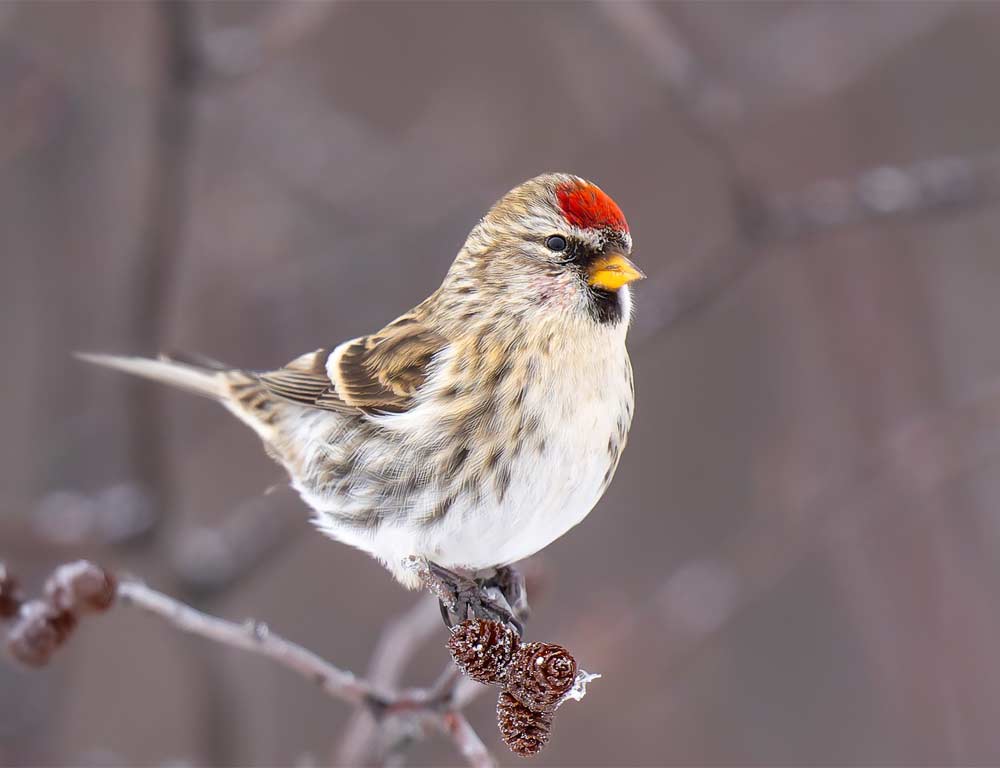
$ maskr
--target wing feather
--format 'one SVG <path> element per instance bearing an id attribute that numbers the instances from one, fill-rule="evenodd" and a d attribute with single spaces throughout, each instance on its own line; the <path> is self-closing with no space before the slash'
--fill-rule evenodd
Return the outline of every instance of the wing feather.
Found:
<path id="1" fill-rule="evenodd" d="M 339 411 L 357 410 L 366 413 L 403 413 L 413 405 L 415 395 L 425 381 L 432 358 L 448 344 L 445 338 L 419 321 L 413 314 L 407 314 L 377 333 L 346 342 L 334 350 L 320 349 L 297 358 L 281 369 L 258 374 L 259 380 L 270 393 L 283 399 L 316 408 Z"/>

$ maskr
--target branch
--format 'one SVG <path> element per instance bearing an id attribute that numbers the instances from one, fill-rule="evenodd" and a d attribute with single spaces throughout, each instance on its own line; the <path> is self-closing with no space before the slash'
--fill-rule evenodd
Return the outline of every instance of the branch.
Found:
<path id="1" fill-rule="evenodd" d="M 155 590 L 138 581 L 127 580 L 118 585 L 118 597 L 123 605 L 128 605 L 158 616 L 182 631 L 200 636 L 218 643 L 264 656 L 318 685 L 327 694 L 355 705 L 363 705 L 379 717 L 389 714 L 412 714 L 425 718 L 430 714 L 433 721 L 451 709 L 453 684 L 449 682 L 450 676 L 443 675 L 434 686 L 393 692 L 380 690 L 371 682 L 339 668 L 311 651 L 274 633 L 265 623 L 252 620 L 240 624 L 209 615 Z M 410 638 L 396 637 L 402 641 L 408 646 Z"/>
<path id="2" fill-rule="evenodd" d="M 225 80 L 242 78 L 255 74 L 281 53 L 292 49 L 324 26 L 340 5 L 336 0 L 295 0 L 288 2 L 269 4 L 260 21 L 244 26 L 209 29 L 203 37 L 201 49 L 202 65 L 213 80 Z"/>
<path id="3" fill-rule="evenodd" d="M 809 554 L 831 538 L 894 523 L 892 518 L 880 515 L 885 497 L 898 487 L 912 488 L 914 497 L 930 496 L 968 473 L 979 470 L 1000 458 L 1000 379 L 961 402 L 889 431 L 870 451 L 861 456 L 851 472 L 827 472 L 825 467 L 790 473 L 802 488 L 768 488 L 769 505 L 777 510 L 778 521 L 772 515 L 752 521 L 717 552 L 679 566 L 649 596 L 640 610 L 614 603 L 597 605 L 581 615 L 605 614 L 605 632 L 589 632 L 585 654 L 592 659 L 614 659 L 649 627 L 651 605 L 660 612 L 661 679 L 668 685 L 692 665 L 693 661 L 712 647 L 712 643 L 792 573 Z M 562 630 L 567 634 L 583 634 L 580 626 Z"/>
<path id="4" fill-rule="evenodd" d="M 946 213 L 988 203 L 1000 197 L 1000 150 L 977 155 L 938 158 L 906 166 L 879 166 L 847 179 L 820 181 L 789 197 L 772 197 L 744 168 L 726 132 L 747 111 L 739 94 L 719 84 L 661 7 L 648 3 L 605 1 L 593 5 L 627 41 L 630 48 L 645 58 L 690 134 L 719 162 L 726 175 L 735 231 L 731 239 L 710 245 L 667 271 L 643 288 L 644 302 L 634 334 L 641 340 L 648 340 L 713 301 L 764 259 L 769 246 L 798 242 L 853 226 L 900 217 Z"/>
<path id="5" fill-rule="evenodd" d="M 411 609 L 389 622 L 383 629 L 370 661 L 367 678 L 374 685 L 384 689 L 395 687 L 410 659 L 440 625 L 440 618 L 437 602 L 427 595 L 413 605 Z M 358 709 L 348 723 L 332 761 L 337 765 L 357 765 L 362 764 L 374 741 L 378 724 L 372 712 Z"/>
<path id="6" fill-rule="evenodd" d="M 355 705 L 367 705 L 387 703 L 375 693 L 368 683 L 326 661 L 314 653 L 270 631 L 266 624 L 253 620 L 239 624 L 208 615 L 153 589 L 138 581 L 124 581 L 119 585 L 118 596 L 121 603 L 158 616 L 184 632 L 201 636 L 212 641 L 261 655 L 270 659 L 316 684 L 329 695 Z"/>
<path id="7" fill-rule="evenodd" d="M 761 211 L 760 240 L 769 244 L 794 241 L 820 236 L 851 226 L 890 218 L 948 213 L 995 201 L 1000 195 L 1000 149 L 984 153 L 959 156 L 944 156 L 903 166 L 878 166 L 846 179 L 832 179 L 816 182 L 790 197 L 777 197 Z"/>
<path id="8" fill-rule="evenodd" d="M 635 333 L 642 344 L 712 302 L 772 253 L 776 246 L 805 242 L 855 226 L 910 217 L 952 214 L 1000 201 L 1000 149 L 981 154 L 941 157 L 904 166 L 879 166 L 845 179 L 831 179 L 813 183 L 797 194 L 776 197 L 756 196 L 741 207 L 748 215 L 731 241 L 706 248 L 654 278 L 644 292 L 643 312 L 639 315 Z"/>
<path id="9" fill-rule="evenodd" d="M 458 712 L 450 712 L 440 719 L 443 732 L 449 735 L 470 766 L 477 768 L 491 768 L 497 764 L 483 742 L 462 713 Z"/>
<path id="10" fill-rule="evenodd" d="M 116 604 L 133 607 L 156 616 L 180 630 L 221 644 L 263 656 L 308 680 L 329 695 L 367 711 L 380 725 L 397 724 L 406 734 L 433 729 L 447 735 L 472 766 L 489 766 L 494 764 L 484 745 L 458 710 L 458 699 L 454 696 L 456 676 L 451 673 L 442 676 L 435 685 L 423 689 L 383 690 L 326 660 L 311 651 L 272 632 L 266 624 L 253 620 L 239 624 L 207 614 L 133 579 L 118 580 L 113 574 L 91 563 L 80 561 L 58 567 L 46 582 L 43 599 L 24 602 L 17 581 L 0 562 L 0 621 L 14 620 L 6 641 L 10 654 L 27 666 L 43 667 L 66 642 L 84 616 L 104 612 Z M 393 635 L 405 645 L 411 639 Z"/>
<path id="11" fill-rule="evenodd" d="M 737 94 L 714 80 L 695 53 L 675 28 L 661 6 L 645 3 L 604 0 L 592 6 L 626 39 L 629 49 L 644 58 L 651 73 L 662 83 L 692 136 L 701 142 L 734 171 L 737 163 L 723 134 L 723 125 L 741 116 L 745 108 Z"/>
<path id="12" fill-rule="evenodd" d="M 290 544 L 302 530 L 302 526 L 294 525 L 295 517 L 286 510 L 278 508 L 290 494 L 290 486 L 281 484 L 238 504 L 217 523 L 191 526 L 184 528 L 168 548 L 169 563 L 173 574 L 184 594 L 202 597 L 224 591 Z"/>
<path id="13" fill-rule="evenodd" d="M 199 84 L 197 62 L 197 19 L 193 0 L 160 0 L 156 6 L 163 35 L 162 77 L 158 87 L 143 217 L 137 252 L 129 264 L 129 288 L 124 297 L 132 303 L 127 309 L 128 345 L 135 349 L 155 349 L 162 345 L 177 262 L 190 212 L 187 196 L 196 143 L 195 93 Z M 140 488 L 154 503 L 149 527 L 135 530 L 136 536 L 150 533 L 169 503 L 171 489 L 160 405 L 163 393 L 135 381 L 123 383 L 126 390 L 128 456 Z"/>

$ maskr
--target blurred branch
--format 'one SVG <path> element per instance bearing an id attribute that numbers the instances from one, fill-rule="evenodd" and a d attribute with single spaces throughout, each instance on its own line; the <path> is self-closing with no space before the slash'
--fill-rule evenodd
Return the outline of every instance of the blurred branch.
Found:
<path id="1" fill-rule="evenodd" d="M 897 217 L 928 215 L 962 210 L 996 200 L 1000 191 L 1000 150 L 978 155 L 941 157 L 907 166 L 879 166 L 847 179 L 822 180 L 791 196 L 771 197 L 743 168 L 726 132 L 727 126 L 739 120 L 746 112 L 738 93 L 715 82 L 693 48 L 672 23 L 665 7 L 653 3 L 604 1 L 595 6 L 645 60 L 663 84 L 691 136 L 716 157 L 727 175 L 735 229 L 730 241 L 707 247 L 644 286 L 643 312 L 639 315 L 635 335 L 644 342 L 715 299 L 763 259 L 769 247 L 822 236 L 841 229 Z M 802 8 L 796 18 L 803 20 L 831 10 Z M 939 20 L 943 14 L 929 14 L 929 21 Z"/>
<path id="2" fill-rule="evenodd" d="M 762 28 L 747 29 L 740 58 L 743 65 L 743 75 L 765 83 L 766 90 L 777 91 L 777 99 L 788 102 L 828 97 L 870 76 L 874 70 L 896 57 L 917 38 L 925 37 L 967 9 L 963 4 L 939 3 L 909 4 L 903 13 L 891 5 L 862 7 L 851 4 L 805 4 L 793 6 Z M 774 100 L 764 96 L 765 105 Z"/>
<path id="3" fill-rule="evenodd" d="M 759 212 L 761 196 L 760 185 L 745 168 L 735 147 L 726 134 L 727 126 L 737 123 L 745 114 L 741 97 L 733 90 L 723 86 L 713 79 L 692 46 L 688 45 L 667 14 L 668 6 L 661 4 L 604 0 L 596 5 L 628 41 L 629 46 L 640 52 L 649 64 L 651 71 L 657 74 L 689 135 L 703 147 L 720 165 L 725 176 L 731 213 L 739 237 L 743 240 L 756 240 L 760 217 Z"/>
<path id="4" fill-rule="evenodd" d="M 452 740 L 470 765 L 479 768 L 492 768 L 496 763 L 483 742 L 462 713 L 458 712 L 451 712 L 442 717 L 439 722 L 443 731 L 450 736 Z"/>
<path id="5" fill-rule="evenodd" d="M 256 73 L 277 55 L 292 48 L 322 28 L 341 4 L 335 0 L 287 0 L 283 2 L 268 4 L 262 20 L 250 25 L 208 30 L 204 36 L 201 49 L 202 64 L 212 78 L 219 79 L 243 77 Z"/>
<path id="6" fill-rule="evenodd" d="M 767 488 L 765 494 L 779 518 L 770 515 L 745 527 L 720 551 L 678 567 L 644 602 L 641 610 L 623 608 L 621 600 L 583 612 L 583 617 L 603 613 L 605 631 L 586 633 L 582 627 L 567 630 L 591 641 L 584 653 L 591 658 L 613 659 L 636 638 L 649 633 L 651 605 L 658 620 L 657 642 L 663 656 L 664 676 L 678 675 L 720 635 L 792 572 L 810 553 L 834 537 L 853 535 L 862 527 L 893 523 L 892 517 L 878 517 L 888 495 L 901 487 L 911 488 L 916 495 L 931 495 L 965 474 L 985 467 L 1000 458 L 1000 381 L 963 402 L 890 431 L 852 470 L 831 472 L 825 466 L 795 467 L 785 473 L 792 487 Z"/>
<path id="7" fill-rule="evenodd" d="M 950 214 L 989 204 L 1000 199 L 1000 149 L 981 154 L 942 157 L 905 166 L 880 166 L 845 179 L 832 179 L 815 182 L 797 194 L 769 199 L 762 195 L 744 207 L 752 216 L 730 242 L 709 248 L 667 269 L 644 289 L 644 308 L 637 321 L 636 336 L 643 343 L 717 298 L 751 268 L 762 262 L 775 247 L 825 236 L 847 228 L 902 218 Z"/>
<path id="8" fill-rule="evenodd" d="M 701 304 L 741 274 L 747 265 L 744 243 L 758 239 L 762 195 L 757 184 L 744 169 L 736 152 L 725 133 L 726 124 L 743 116 L 743 105 L 736 93 L 715 83 L 698 57 L 669 19 L 664 6 L 648 3 L 604 0 L 595 5 L 634 49 L 641 53 L 661 81 L 688 133 L 720 164 L 725 175 L 736 234 L 736 247 L 713 248 L 674 268 L 645 288 L 644 294 L 651 295 L 633 334 L 644 340 Z"/>
<path id="9" fill-rule="evenodd" d="M 736 160 L 722 132 L 723 122 L 742 116 L 743 106 L 737 94 L 714 80 L 667 16 L 665 6 L 650 3 L 603 0 L 594 6 L 628 42 L 629 48 L 642 56 L 651 71 L 664 85 L 692 135 L 701 141 L 714 154 L 721 157 L 730 170 L 736 170 Z"/>
<path id="10" fill-rule="evenodd" d="M 408 662 L 439 626 L 440 616 L 437 602 L 429 596 L 425 596 L 404 613 L 387 624 L 383 629 L 371 658 L 367 675 L 372 684 L 384 689 L 396 686 Z M 366 755 L 371 749 L 377 730 L 377 721 L 370 711 L 356 710 L 348 724 L 337 748 L 333 763 L 339 765 L 364 765 Z"/>
<path id="11" fill-rule="evenodd" d="M 129 346 L 135 349 L 154 349 L 162 345 L 169 304 L 169 296 L 186 221 L 188 176 L 193 163 L 195 115 L 194 95 L 198 82 L 197 53 L 197 28 L 194 4 L 189 0 L 160 0 L 157 6 L 162 24 L 164 57 L 154 124 L 153 153 L 145 196 L 146 207 L 138 255 L 132 262 L 131 289 L 125 295 L 133 303 L 128 312 Z M 154 523 L 169 504 L 170 486 L 159 404 L 161 400 L 159 391 L 136 382 L 126 382 L 129 456 L 142 491 L 151 497 L 154 507 Z"/>
<path id="12" fill-rule="evenodd" d="M 280 551 L 304 530 L 302 526 L 293 524 L 294 518 L 284 509 L 277 509 L 284 496 L 291 496 L 290 486 L 282 484 L 236 506 L 218 524 L 186 527 L 171 546 L 169 556 L 173 574 L 182 589 L 201 597 L 221 592 L 230 587 Z"/>
<path id="13" fill-rule="evenodd" d="M 268 56 L 295 45 L 307 34 L 318 28 L 338 5 L 334 2 L 284 2 L 269 6 L 263 20 L 253 27 L 205 32 L 199 22 L 199 5 L 191 0 L 160 0 L 158 7 L 164 38 L 163 72 L 154 124 L 156 128 L 140 254 L 133 262 L 132 289 L 127 294 L 132 302 L 129 345 L 136 349 L 154 349 L 162 346 L 170 294 L 187 218 L 187 188 L 196 148 L 195 135 L 197 95 L 214 77 L 246 74 L 262 65 Z M 161 431 L 163 420 L 158 413 L 159 393 L 151 387 L 127 382 L 130 455 L 143 490 L 147 491 L 155 506 L 154 520 L 169 503 L 169 486 Z"/>
<path id="14" fill-rule="evenodd" d="M 760 236 L 765 243 L 786 242 L 821 236 L 842 228 L 890 218 L 948 213 L 995 201 L 1000 195 L 1000 149 L 988 153 L 960 156 L 945 156 L 904 166 L 880 166 L 846 179 L 821 180 L 793 196 L 776 198 L 761 211 Z"/>
<path id="15" fill-rule="evenodd" d="M 370 662 L 367 679 L 380 690 L 390 690 L 398 687 L 401 676 L 413 657 L 440 626 L 440 612 L 436 600 L 426 595 L 409 610 L 386 625 L 380 636 Z M 357 710 L 348 724 L 334 756 L 334 764 L 351 765 L 367 764 L 376 741 L 378 722 L 371 711 Z M 464 708 L 478 694 L 485 691 L 485 687 L 460 674 L 456 667 L 449 663 L 425 695 L 432 700 L 450 698 L 456 709 Z M 394 752 L 402 743 L 380 744 L 383 751 Z"/>

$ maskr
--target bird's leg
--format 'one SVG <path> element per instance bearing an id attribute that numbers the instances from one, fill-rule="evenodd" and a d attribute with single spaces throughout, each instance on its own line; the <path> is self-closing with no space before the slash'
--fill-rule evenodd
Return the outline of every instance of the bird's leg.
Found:
<path id="1" fill-rule="evenodd" d="M 466 619 L 479 590 L 479 585 L 472 579 L 428 561 L 423 579 L 426 587 L 438 598 L 443 620 L 449 628 Z"/>
<path id="2" fill-rule="evenodd" d="M 524 627 L 515 615 L 498 585 L 490 584 L 450 570 L 426 560 L 426 567 L 421 569 L 421 577 L 425 585 L 439 600 L 442 616 L 446 625 L 450 628 L 459 622 L 466 620 L 470 614 L 476 618 L 495 620 L 512 626 L 520 635 Z"/>
<path id="3" fill-rule="evenodd" d="M 495 574 L 485 585 L 495 585 L 504 597 L 511 611 L 520 622 L 526 622 L 530 616 L 530 607 L 528 603 L 524 576 L 518 569 L 511 565 L 498 567 Z"/>
<path id="4" fill-rule="evenodd" d="M 530 611 L 527 601 L 524 579 L 520 572 L 512 566 L 502 566 L 492 570 L 489 574 L 477 578 L 481 593 L 486 596 L 491 606 L 509 617 L 503 620 L 523 637 L 524 623 L 528 618 Z"/>

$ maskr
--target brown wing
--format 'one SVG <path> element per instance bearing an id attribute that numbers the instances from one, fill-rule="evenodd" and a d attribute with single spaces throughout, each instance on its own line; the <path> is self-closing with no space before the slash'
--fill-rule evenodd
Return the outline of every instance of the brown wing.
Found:
<path id="1" fill-rule="evenodd" d="M 337 393 L 348 404 L 368 412 L 404 412 L 411 406 L 415 393 L 426 379 L 428 367 L 434 355 L 447 345 L 447 339 L 418 321 L 411 315 L 405 315 L 376 334 L 356 339 L 340 348 L 332 372 Z"/>
<path id="2" fill-rule="evenodd" d="M 326 364 L 332 350 L 328 348 L 322 348 L 301 356 L 280 369 L 257 374 L 258 381 L 274 396 L 303 405 L 331 410 L 348 410 L 352 409 L 338 395 L 326 371 Z"/>
<path id="3" fill-rule="evenodd" d="M 360 410 L 366 413 L 390 412 L 397 413 L 406 411 L 412 403 L 413 396 L 426 377 L 428 365 L 435 354 L 447 345 L 446 339 L 420 323 L 411 315 L 405 315 L 376 334 L 357 338 L 338 347 L 332 371 L 333 379 L 328 376 L 327 363 L 331 353 L 329 349 L 321 349 L 298 358 L 280 370 L 258 374 L 260 382 L 274 395 L 304 405 L 331 410 Z"/>

